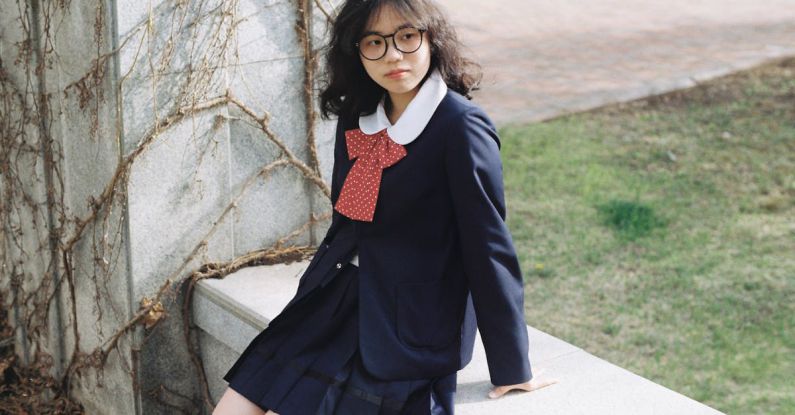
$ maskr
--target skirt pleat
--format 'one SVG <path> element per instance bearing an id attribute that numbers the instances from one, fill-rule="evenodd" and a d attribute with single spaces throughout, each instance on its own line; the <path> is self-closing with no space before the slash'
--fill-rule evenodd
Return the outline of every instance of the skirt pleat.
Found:
<path id="1" fill-rule="evenodd" d="M 304 300 L 287 308 L 257 337 L 223 378 L 228 382 L 230 387 L 264 410 L 272 410 L 282 415 L 452 415 L 456 383 L 456 372 L 438 378 L 392 381 L 375 378 L 364 368 L 358 348 L 358 266 L 349 263 L 324 286 L 313 289 Z"/>

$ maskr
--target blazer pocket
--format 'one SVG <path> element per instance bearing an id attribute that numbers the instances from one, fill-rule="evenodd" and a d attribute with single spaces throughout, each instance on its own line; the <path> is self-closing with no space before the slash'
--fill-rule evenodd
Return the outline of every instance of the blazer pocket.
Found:
<path id="1" fill-rule="evenodd" d="M 455 282 L 448 278 L 425 282 L 405 282 L 397 284 L 396 318 L 397 336 L 404 345 L 415 348 L 444 348 L 457 340 L 460 329 L 460 325 L 458 301 L 456 297 L 457 291 L 448 285 Z"/>

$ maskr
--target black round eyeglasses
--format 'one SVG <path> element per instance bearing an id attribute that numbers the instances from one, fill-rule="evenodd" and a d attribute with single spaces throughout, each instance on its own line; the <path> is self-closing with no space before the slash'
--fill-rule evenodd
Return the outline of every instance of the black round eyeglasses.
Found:
<path id="1" fill-rule="evenodd" d="M 411 27 L 401 28 L 401 29 L 390 35 L 368 34 L 361 38 L 355 45 L 364 58 L 370 60 L 377 60 L 385 56 L 388 49 L 388 45 L 387 38 L 392 38 L 394 46 L 397 50 L 403 53 L 412 53 L 417 51 L 422 45 L 422 34 L 428 30 Z"/>

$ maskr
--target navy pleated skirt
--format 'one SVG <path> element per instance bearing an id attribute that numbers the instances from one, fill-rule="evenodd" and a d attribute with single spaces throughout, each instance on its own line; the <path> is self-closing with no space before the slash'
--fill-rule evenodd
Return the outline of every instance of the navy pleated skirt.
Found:
<path id="1" fill-rule="evenodd" d="M 324 286 L 315 288 L 300 301 L 283 310 L 251 343 L 223 378 L 230 387 L 264 410 L 272 410 L 281 415 L 453 415 L 457 372 L 437 378 L 393 381 L 375 378 L 363 367 L 358 348 L 358 266 L 348 263 Z"/>

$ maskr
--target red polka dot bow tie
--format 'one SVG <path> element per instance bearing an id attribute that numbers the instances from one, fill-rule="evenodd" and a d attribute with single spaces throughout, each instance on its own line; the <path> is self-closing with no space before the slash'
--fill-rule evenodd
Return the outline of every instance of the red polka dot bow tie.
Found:
<path id="1" fill-rule="evenodd" d="M 359 128 L 345 131 L 346 144 L 348 152 L 349 160 L 357 158 L 350 170 L 343 184 L 338 199 L 334 208 L 340 213 L 352 219 L 372 222 L 379 191 L 382 174 L 382 170 L 396 163 L 407 154 L 404 146 L 392 140 L 389 136 L 386 128 L 374 134 L 366 134 Z"/>

